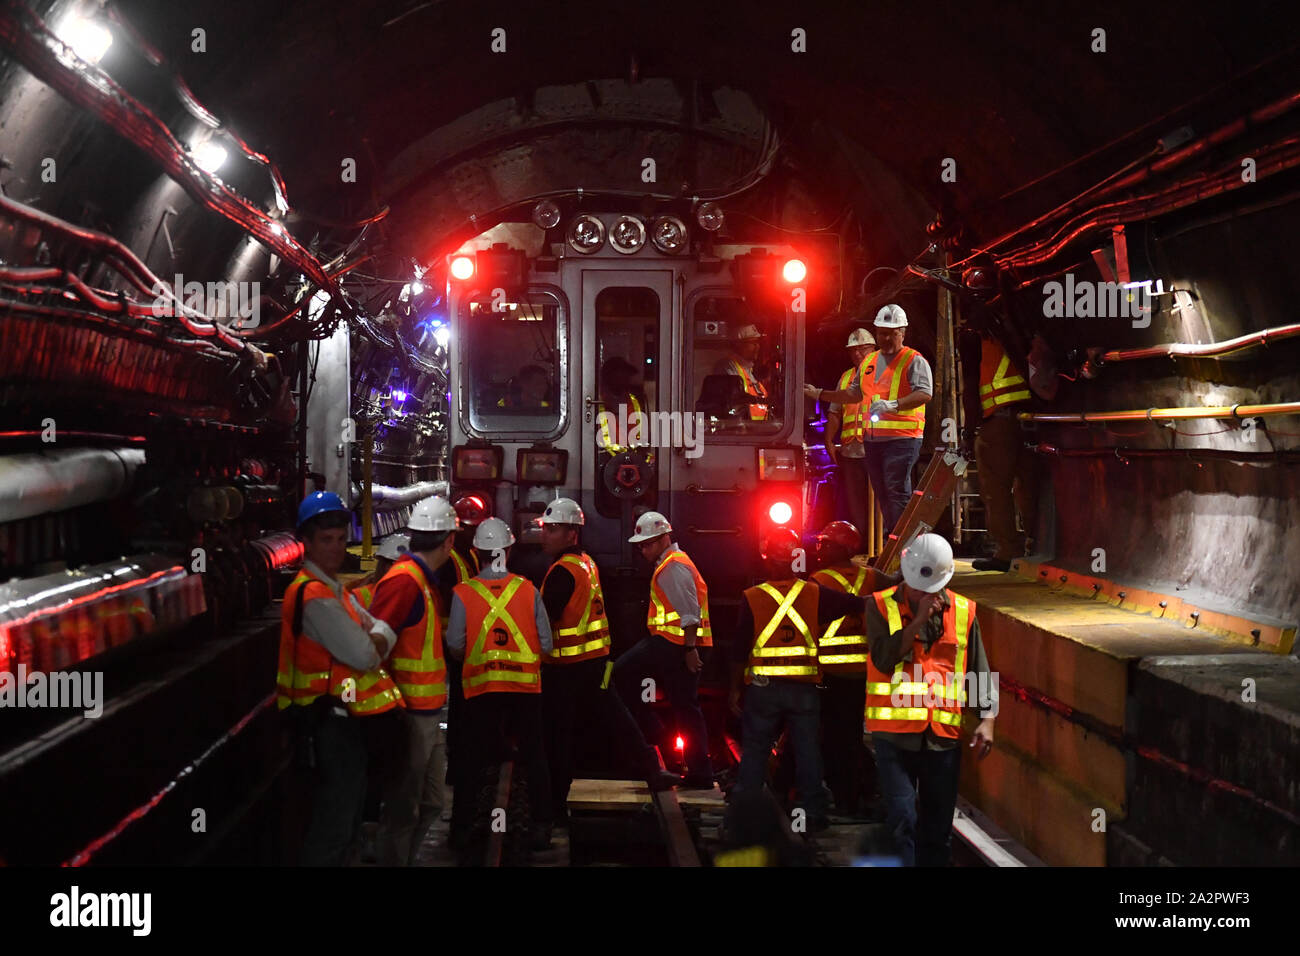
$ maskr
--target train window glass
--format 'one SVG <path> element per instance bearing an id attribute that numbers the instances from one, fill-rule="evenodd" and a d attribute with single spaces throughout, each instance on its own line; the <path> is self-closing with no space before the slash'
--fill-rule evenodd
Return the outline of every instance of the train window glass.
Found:
<path id="1" fill-rule="evenodd" d="M 470 393 L 470 424 L 477 430 L 552 433 L 560 424 L 562 377 L 559 347 L 559 305 L 553 297 L 543 294 L 533 294 L 495 302 L 487 296 L 470 301 L 465 330 L 466 377 Z"/>
<path id="2" fill-rule="evenodd" d="M 768 435 L 781 431 L 784 408 L 786 361 L 785 355 L 784 312 L 778 307 L 752 303 L 731 295 L 704 295 L 694 301 L 691 318 L 692 358 L 691 384 L 695 412 L 703 413 L 712 433 Z"/>
<path id="3" fill-rule="evenodd" d="M 621 421 L 628 421 L 637 410 L 647 414 L 658 407 L 658 345 L 661 303 L 659 297 L 652 289 L 643 287 L 608 287 L 598 294 L 595 303 L 597 363 L 596 384 L 602 410 L 607 410 Z M 598 454 L 598 468 L 602 468 L 609 457 L 627 449 L 618 428 L 604 429 L 598 427 L 594 433 Z M 618 517 L 621 504 L 603 480 L 597 480 L 597 510 L 606 517 Z M 657 505 L 657 489 L 654 483 L 638 502 L 652 509 Z M 620 405 L 627 410 L 620 414 Z"/>

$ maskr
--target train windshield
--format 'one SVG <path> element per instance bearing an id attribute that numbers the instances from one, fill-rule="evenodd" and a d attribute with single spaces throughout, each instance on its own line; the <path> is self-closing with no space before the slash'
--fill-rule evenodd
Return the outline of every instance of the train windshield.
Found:
<path id="1" fill-rule="evenodd" d="M 783 310 L 727 295 L 705 295 L 696 300 L 692 311 L 693 392 L 696 412 L 703 413 L 711 431 L 717 433 L 768 435 L 781 431 L 784 415 L 786 360 L 786 341 Z"/>
<path id="2" fill-rule="evenodd" d="M 559 342 L 560 308 L 553 296 L 532 293 L 506 302 L 485 297 L 470 301 L 465 330 L 470 419 L 474 429 L 497 431 L 554 432 L 560 424 L 563 370 Z"/>

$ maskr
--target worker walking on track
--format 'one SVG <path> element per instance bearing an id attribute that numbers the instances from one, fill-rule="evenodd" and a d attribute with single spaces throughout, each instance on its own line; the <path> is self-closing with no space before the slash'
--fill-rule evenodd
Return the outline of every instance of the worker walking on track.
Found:
<path id="1" fill-rule="evenodd" d="M 542 735 L 541 658 L 553 651 L 552 632 L 540 593 L 526 578 L 504 570 L 509 550 L 516 540 L 505 521 L 495 517 L 484 519 L 473 538 L 482 570 L 474 578 L 454 587 L 446 643 L 450 654 L 463 658 L 464 736 L 468 768 L 458 780 L 456 799 L 463 799 L 462 780 L 482 782 L 490 771 L 508 758 L 508 739 L 513 737 L 518 748 L 518 765 L 526 773 L 531 822 L 530 847 L 542 850 L 550 844 L 553 821 L 549 777 Z"/>
<path id="2" fill-rule="evenodd" d="M 874 325 L 879 350 L 866 356 L 846 388 L 832 391 L 805 385 L 805 396 L 811 399 L 837 403 L 863 403 L 865 419 L 861 421 L 865 443 L 865 463 L 872 487 L 883 514 L 886 531 L 893 530 L 906 507 L 912 494 L 912 470 L 919 456 L 925 423 L 925 405 L 932 399 L 933 377 L 929 364 L 921 354 L 903 344 L 907 322 L 905 311 L 894 303 L 879 309 Z"/>
<path id="3" fill-rule="evenodd" d="M 856 612 L 832 622 L 819 636 L 819 661 L 823 675 L 822 707 L 821 711 L 822 749 L 826 781 L 832 792 L 837 812 L 848 815 L 859 815 L 866 809 L 864 804 L 872 791 L 863 786 L 866 776 L 863 741 L 866 668 L 868 649 L 862 606 Z M 821 566 L 810 579 L 824 589 L 863 598 L 876 590 L 877 573 L 873 569 L 855 566 L 851 559 L 860 547 L 860 533 L 851 523 L 835 520 L 827 525 L 816 537 L 817 557 Z"/>
<path id="4" fill-rule="evenodd" d="M 838 618 L 862 613 L 863 599 L 832 591 L 797 577 L 794 566 L 801 539 L 795 530 L 781 526 L 767 533 L 760 550 L 768 580 L 745 591 L 737 634 L 749 637 L 744 674 L 746 687 L 742 723 L 742 757 L 733 798 L 738 809 L 753 801 L 766 783 L 769 756 L 784 724 L 794 755 L 799 804 L 808 830 L 824 829 L 828 822 L 819 735 L 819 639 Z"/>
<path id="5" fill-rule="evenodd" d="M 403 731 L 395 713 L 403 704 L 397 685 L 380 666 L 397 640 L 389 626 L 371 616 L 336 580 L 345 560 L 352 513 L 332 491 L 309 494 L 298 509 L 297 528 L 305 550 L 304 566 L 286 591 L 282 609 L 277 680 L 277 706 L 293 719 L 302 757 L 314 771 L 309 821 L 300 857 L 303 866 L 347 865 L 359 848 L 367 778 L 368 750 Z"/>
<path id="6" fill-rule="evenodd" d="M 574 774 L 574 748 L 580 725 L 585 735 L 595 731 L 614 740 L 623 754 L 633 757 L 639 772 L 654 789 L 667 789 L 677 783 L 677 777 L 661 769 L 656 751 L 647 744 L 636 723 L 616 692 L 609 689 L 613 663 L 610 657 L 610 632 L 598 570 L 593 559 L 579 547 L 580 528 L 585 524 L 585 515 L 575 500 L 561 497 L 550 503 L 541 517 L 543 549 L 555 560 L 545 575 L 541 595 L 552 626 L 553 649 L 544 659 L 542 688 L 548 763 L 556 823 L 567 826 L 567 798 Z"/>
<path id="7" fill-rule="evenodd" d="M 436 570 L 449 561 L 458 519 L 450 504 L 442 497 L 429 497 L 415 504 L 406 528 L 410 533 L 408 552 L 393 563 L 376 588 L 371 608 L 374 615 L 390 626 L 399 636 L 388 663 L 406 702 L 407 746 L 399 774 L 395 774 L 384 800 L 376 843 L 377 861 L 384 866 L 412 865 L 425 836 L 449 802 L 446 789 L 446 741 L 443 726 L 446 719 L 447 675 L 443 645 L 443 626 L 433 581 Z"/>
<path id="8" fill-rule="evenodd" d="M 903 865 L 942 866 L 949 864 L 953 814 L 957 796 L 960 755 L 959 737 L 969 689 L 976 686 L 981 718 L 970 743 L 981 759 L 991 751 L 997 695 L 980 635 L 974 602 L 945 588 L 955 569 L 952 548 L 943 537 L 931 533 L 918 536 L 901 554 L 903 584 L 873 593 L 866 610 L 870 654 L 867 664 L 865 723 L 872 735 L 887 826 Z"/>
<path id="9" fill-rule="evenodd" d="M 837 513 L 846 518 L 858 529 L 869 528 L 868 478 L 865 463 L 865 451 L 863 442 L 862 407 L 860 403 L 830 403 L 824 440 L 828 455 L 837 466 L 839 497 Z M 867 328 L 856 328 L 849 336 L 847 344 L 852 363 L 841 375 L 836 388 L 842 390 L 847 388 L 863 362 L 875 349 L 875 339 Z"/>
<path id="10" fill-rule="evenodd" d="M 662 742 L 664 729 L 650 708 L 654 688 L 662 684 L 672 704 L 678 730 L 683 738 L 687 773 L 682 784 L 689 789 L 711 789 L 714 785 L 712 764 L 709 757 L 707 726 L 698 702 L 698 683 L 703 664 L 703 650 L 713 646 L 706 585 L 695 564 L 671 539 L 672 528 L 663 514 L 651 511 L 640 515 L 630 540 L 653 567 L 647 625 L 649 635 L 620 657 L 614 668 L 614 679 L 624 702 L 639 724 L 646 741 Z"/>

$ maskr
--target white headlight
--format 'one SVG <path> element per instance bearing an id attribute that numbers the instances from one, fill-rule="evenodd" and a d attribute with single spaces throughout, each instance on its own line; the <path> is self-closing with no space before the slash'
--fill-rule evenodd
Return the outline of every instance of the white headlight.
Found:
<path id="1" fill-rule="evenodd" d="M 681 220 L 674 216 L 661 216 L 654 221 L 652 232 L 652 238 L 655 246 L 662 252 L 669 254 L 677 254 L 685 251 L 688 237 L 686 226 Z"/>
<path id="2" fill-rule="evenodd" d="M 646 237 L 646 230 L 643 222 L 633 216 L 620 216 L 610 230 L 609 240 L 612 247 L 618 252 L 628 254 L 636 252 L 644 245 Z"/>
<path id="3" fill-rule="evenodd" d="M 568 243 L 577 252 L 584 254 L 589 254 L 598 250 L 604 242 L 605 234 L 604 224 L 597 218 L 591 215 L 582 215 L 573 220 L 568 231 Z"/>

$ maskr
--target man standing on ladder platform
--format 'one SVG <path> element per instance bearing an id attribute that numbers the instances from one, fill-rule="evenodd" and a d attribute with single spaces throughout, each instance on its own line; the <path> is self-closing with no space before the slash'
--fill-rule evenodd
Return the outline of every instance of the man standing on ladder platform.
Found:
<path id="1" fill-rule="evenodd" d="M 864 410 L 861 404 L 830 403 L 825 436 L 825 447 L 830 458 L 837 466 L 839 502 L 836 513 L 842 518 L 846 518 L 860 531 L 868 530 L 876 504 L 869 500 L 862 420 Z M 867 328 L 857 328 L 850 334 L 847 344 L 852 361 L 850 367 L 843 371 L 836 388 L 842 390 L 848 387 L 863 362 L 875 349 L 875 339 Z M 836 437 L 840 438 L 840 447 L 836 446 Z"/>
<path id="2" fill-rule="evenodd" d="M 930 365 L 920 353 L 903 345 L 908 320 L 904 310 L 895 303 L 879 309 L 874 325 L 879 350 L 864 359 L 847 388 L 832 391 L 805 384 L 805 397 L 814 400 L 844 404 L 863 403 L 866 417 L 862 424 L 865 442 L 865 463 L 870 481 L 883 514 L 886 531 L 893 529 L 906 508 L 912 493 L 912 470 L 919 456 L 925 424 L 925 405 L 932 399 L 933 379 Z"/>

